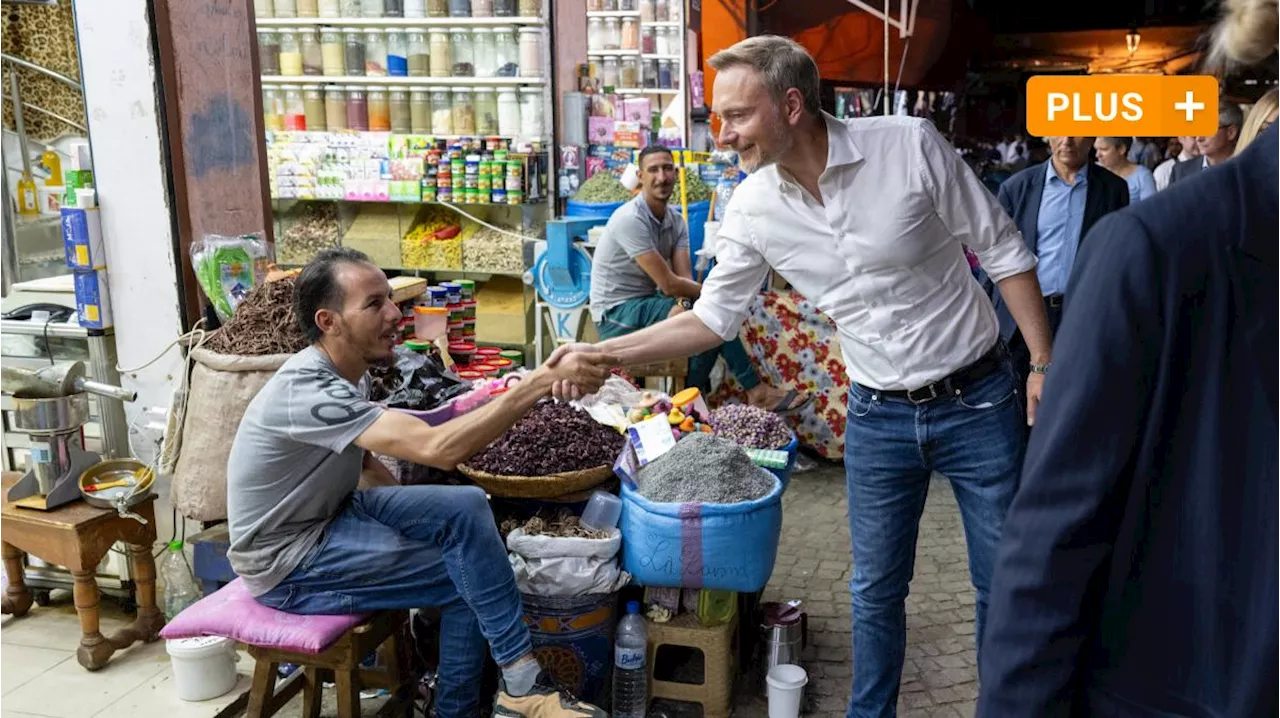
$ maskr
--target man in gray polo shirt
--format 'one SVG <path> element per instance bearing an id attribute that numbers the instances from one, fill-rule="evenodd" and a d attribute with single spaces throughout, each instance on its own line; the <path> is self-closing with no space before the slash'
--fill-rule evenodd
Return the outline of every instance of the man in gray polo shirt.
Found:
<path id="1" fill-rule="evenodd" d="M 693 280 L 687 223 L 670 204 L 678 174 L 669 148 L 650 145 L 639 154 L 641 193 L 614 212 L 592 260 L 590 312 L 602 339 L 617 337 L 657 323 L 689 309 L 700 295 L 701 285 Z M 723 355 L 730 371 L 747 391 L 750 404 L 775 411 L 795 411 L 809 400 L 797 392 L 777 389 L 761 382 L 740 339 L 735 338 L 689 359 L 688 383 L 706 392 L 710 390 L 710 375 L 717 359 Z"/>

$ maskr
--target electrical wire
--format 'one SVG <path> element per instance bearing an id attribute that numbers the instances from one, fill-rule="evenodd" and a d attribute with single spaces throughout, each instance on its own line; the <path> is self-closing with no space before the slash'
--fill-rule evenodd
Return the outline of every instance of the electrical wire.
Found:
<path id="1" fill-rule="evenodd" d="M 43 326 L 43 337 L 46 350 L 51 365 L 55 364 L 54 352 L 50 342 L 48 331 L 49 331 L 49 326 L 52 321 L 52 315 L 49 315 L 46 320 Z"/>
<path id="2" fill-rule="evenodd" d="M 496 226 L 476 217 L 462 209 L 458 206 L 453 204 L 444 204 L 443 206 L 485 227 L 503 234 L 519 238 L 523 240 L 535 240 L 539 238 L 533 237 Z"/>

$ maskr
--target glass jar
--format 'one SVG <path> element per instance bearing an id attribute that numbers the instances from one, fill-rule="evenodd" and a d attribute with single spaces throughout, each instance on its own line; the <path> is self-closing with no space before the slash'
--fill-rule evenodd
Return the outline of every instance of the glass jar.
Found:
<path id="1" fill-rule="evenodd" d="M 347 129 L 362 131 L 368 130 L 368 105 L 366 91 L 362 88 L 352 88 L 347 91 Z"/>
<path id="2" fill-rule="evenodd" d="M 643 62 L 643 68 L 642 73 L 643 87 L 647 89 L 656 89 L 658 86 L 658 61 L 655 59 L 645 59 Z"/>
<path id="3" fill-rule="evenodd" d="M 283 95 L 284 118 L 283 122 L 285 130 L 302 131 L 307 130 L 306 123 L 305 105 L 301 86 L 295 85 L 286 85 L 281 87 Z"/>
<path id="4" fill-rule="evenodd" d="M 380 131 L 385 132 L 390 130 L 390 116 L 389 97 L 387 89 L 379 86 L 368 86 L 366 90 L 368 114 L 368 129 L 375 132 Z"/>
<path id="5" fill-rule="evenodd" d="M 619 58 L 616 56 L 609 55 L 603 57 L 601 71 L 601 80 L 603 88 L 619 88 L 620 73 Z"/>
<path id="6" fill-rule="evenodd" d="M 476 134 L 476 120 L 474 94 L 470 88 L 454 88 L 452 92 L 452 122 L 454 133 L 465 136 Z"/>
<path id="7" fill-rule="evenodd" d="M 627 57 L 621 59 L 620 78 L 620 87 L 627 89 L 636 89 L 640 87 L 640 57 Z"/>
<path id="8" fill-rule="evenodd" d="M 668 0 L 654 0 L 655 5 L 654 10 L 654 20 L 658 22 L 664 22 L 669 21 L 669 13 Z"/>
<path id="9" fill-rule="evenodd" d="M 322 60 L 322 73 L 327 76 L 341 76 L 344 71 L 344 51 L 343 38 L 340 31 L 330 28 L 325 28 L 320 35 L 320 41 Z"/>
<path id="10" fill-rule="evenodd" d="M 274 8 L 274 3 L 270 0 L 254 0 L 254 5 L 255 17 L 260 18 L 271 18 L 275 17 Z"/>
<path id="11" fill-rule="evenodd" d="M 407 31 L 407 71 L 409 76 L 428 76 L 430 68 L 430 51 L 427 39 L 427 33 L 419 29 Z"/>
<path id="12" fill-rule="evenodd" d="M 494 33 L 490 28 L 477 28 L 473 30 L 474 59 L 475 63 L 474 70 L 476 77 L 493 77 L 497 69 L 496 47 Z"/>
<path id="13" fill-rule="evenodd" d="M 412 131 L 410 97 L 409 89 L 393 88 L 389 92 L 389 106 L 390 128 L 393 133 L 407 134 Z"/>
<path id="14" fill-rule="evenodd" d="M 415 134 L 428 134 L 432 132 L 431 121 L 431 92 L 425 88 L 413 88 L 410 92 L 410 121 L 411 131 Z"/>
<path id="15" fill-rule="evenodd" d="M 365 75 L 370 76 L 387 76 L 387 54 L 386 35 L 381 29 L 365 29 Z"/>
<path id="16" fill-rule="evenodd" d="M 429 74 L 433 77 L 449 77 L 452 69 L 453 57 L 452 45 L 448 31 L 441 28 L 433 28 L 428 31 L 430 53 Z"/>
<path id="17" fill-rule="evenodd" d="M 318 5 L 318 16 L 322 18 L 335 18 L 342 17 L 341 12 L 341 4 L 340 0 L 319 0 Z"/>
<path id="18" fill-rule="evenodd" d="M 604 42 L 602 50 L 615 50 L 620 48 L 621 39 L 620 20 L 617 18 L 605 18 L 604 23 Z"/>
<path id="19" fill-rule="evenodd" d="M 638 50 L 640 41 L 639 34 L 640 32 L 638 20 L 634 17 L 622 18 L 621 25 L 621 40 L 620 45 L 621 49 L 630 50 Z"/>
<path id="20" fill-rule="evenodd" d="M 383 0 L 362 0 L 362 16 L 366 18 L 379 18 L 383 17 L 384 9 L 383 4 Z"/>
<path id="21" fill-rule="evenodd" d="M 274 0 L 274 17 L 279 18 L 292 18 L 297 17 L 297 5 L 296 0 Z"/>
<path id="22" fill-rule="evenodd" d="M 279 58 L 280 74 L 286 76 L 301 76 L 303 73 L 300 37 L 295 29 L 287 28 L 279 30 Z"/>
<path id="23" fill-rule="evenodd" d="M 363 76 L 365 72 L 365 33 L 359 28 L 350 27 L 343 29 L 345 39 L 344 48 L 344 74 L 348 76 Z"/>
<path id="24" fill-rule="evenodd" d="M 609 12 L 616 12 L 618 9 L 618 0 L 603 0 L 603 10 Z"/>
<path id="25" fill-rule="evenodd" d="M 449 136 L 454 134 L 452 122 L 452 111 L 451 106 L 452 98 L 448 87 L 432 87 L 429 89 L 431 108 L 431 134 L 438 136 Z"/>
<path id="26" fill-rule="evenodd" d="M 427 0 L 427 17 L 448 17 L 448 0 Z"/>
<path id="27" fill-rule="evenodd" d="M 470 0 L 449 0 L 449 17 L 471 17 L 471 4 Z"/>
<path id="28" fill-rule="evenodd" d="M 669 36 L 666 30 L 662 28 L 658 28 L 654 30 L 655 38 L 655 45 L 654 54 L 666 56 L 672 54 L 670 51 Z"/>
<path id="29" fill-rule="evenodd" d="M 639 5 L 640 19 L 642 23 L 650 23 L 655 21 L 655 0 L 639 0 Z"/>
<path id="30" fill-rule="evenodd" d="M 404 17 L 404 4 L 403 0 L 384 0 L 384 17 L 399 18 Z"/>
<path id="31" fill-rule="evenodd" d="M 477 87 L 474 92 L 475 134 L 485 136 L 497 135 L 499 125 L 496 92 L 494 88 L 484 87 Z"/>
<path id="32" fill-rule="evenodd" d="M 493 13 L 495 17 L 511 17 L 515 16 L 517 8 L 516 0 L 493 0 Z"/>
<path id="33" fill-rule="evenodd" d="M 427 9 L 426 0 L 404 0 L 403 7 L 404 17 L 414 19 L 426 17 Z"/>
<path id="34" fill-rule="evenodd" d="M 520 101 L 516 89 L 512 88 L 502 88 L 497 91 L 498 128 L 497 134 L 502 137 L 510 138 L 518 135 L 520 130 L 521 116 Z"/>
<path id="35" fill-rule="evenodd" d="M 265 129 L 273 131 L 284 131 L 284 112 L 283 97 L 281 91 L 277 89 L 263 89 L 263 112 Z"/>
<path id="36" fill-rule="evenodd" d="M 327 87 L 324 92 L 324 99 L 326 126 L 328 131 L 335 131 L 347 129 L 347 93 L 342 89 L 335 87 Z"/>
<path id="37" fill-rule="evenodd" d="M 675 85 L 673 85 L 672 68 L 672 64 L 670 60 L 664 59 L 658 60 L 658 89 L 675 89 Z"/>
<path id="38" fill-rule="evenodd" d="M 518 5 L 517 12 L 522 17 L 541 17 L 541 0 L 518 0 Z"/>
<path id="39" fill-rule="evenodd" d="M 341 16 L 345 18 L 354 18 L 359 17 L 362 13 L 361 4 L 361 0 L 340 0 Z"/>
<path id="40" fill-rule="evenodd" d="M 387 75 L 392 76 L 407 76 L 408 72 L 407 60 L 408 56 L 406 31 L 395 28 L 386 30 L 387 46 Z"/>
<path id="41" fill-rule="evenodd" d="M 265 76 L 275 76 L 280 75 L 280 54 L 281 50 L 279 34 L 272 30 L 259 28 L 257 32 L 261 74 Z"/>
<path id="42" fill-rule="evenodd" d="M 604 0 L 587 0 L 587 6 L 586 8 L 588 12 L 599 12 L 604 10 Z"/>
<path id="43" fill-rule="evenodd" d="M 297 17 L 314 18 L 319 16 L 318 0 L 296 0 L 296 7 Z"/>
<path id="44" fill-rule="evenodd" d="M 633 12 L 637 11 L 637 0 L 619 0 L 619 10 L 625 12 Z"/>
<path id="45" fill-rule="evenodd" d="M 494 30 L 496 67 L 495 76 L 502 77 L 516 77 L 519 73 L 519 51 L 515 31 L 509 28 L 499 28 Z"/>
<path id="46" fill-rule="evenodd" d="M 521 77 L 541 77 L 543 73 L 543 32 L 540 28 L 532 27 L 522 27 L 519 31 L 520 56 L 519 63 Z"/>
<path id="47" fill-rule="evenodd" d="M 594 17 L 588 19 L 587 32 L 587 39 L 588 51 L 593 52 L 598 52 L 604 50 L 606 40 L 604 22 L 602 18 Z"/>
<path id="48" fill-rule="evenodd" d="M 492 17 L 494 12 L 493 0 L 471 0 L 471 17 Z"/>
<path id="49" fill-rule="evenodd" d="M 475 65 L 473 36 L 470 30 L 462 27 L 456 27 L 449 30 L 449 35 L 453 50 L 452 76 L 459 77 L 473 77 L 475 73 Z"/>
<path id="50" fill-rule="evenodd" d="M 519 91 L 520 101 L 521 129 L 520 136 L 527 140 L 537 140 L 542 138 L 544 134 L 544 104 L 542 88 L 532 87 L 521 87 Z"/>
<path id="51" fill-rule="evenodd" d="M 322 88 L 318 85 L 306 85 L 302 87 L 303 92 L 304 114 L 307 131 L 326 131 L 326 112 Z"/>
<path id="52" fill-rule="evenodd" d="M 656 37 L 657 33 L 654 27 L 648 26 L 642 26 L 641 33 L 641 52 L 647 54 L 656 54 Z"/>

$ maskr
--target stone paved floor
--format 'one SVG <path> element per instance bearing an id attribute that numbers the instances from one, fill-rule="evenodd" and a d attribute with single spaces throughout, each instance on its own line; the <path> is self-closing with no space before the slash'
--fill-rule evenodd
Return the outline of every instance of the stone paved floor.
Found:
<path id="1" fill-rule="evenodd" d="M 806 698 L 808 714 L 825 718 L 843 716 L 849 696 L 852 665 L 849 582 L 852 568 L 843 469 L 839 464 L 824 464 L 794 477 L 785 496 L 783 532 L 777 564 L 764 601 L 803 599 L 809 615 L 811 644 L 803 657 L 810 677 Z M 900 718 L 972 717 L 977 690 L 973 616 L 974 594 L 970 581 L 962 525 L 949 483 L 937 476 L 931 483 L 920 529 L 914 577 L 907 603 L 908 642 L 898 711 Z M 767 715 L 764 699 L 739 695 L 735 716 L 755 718 Z"/>

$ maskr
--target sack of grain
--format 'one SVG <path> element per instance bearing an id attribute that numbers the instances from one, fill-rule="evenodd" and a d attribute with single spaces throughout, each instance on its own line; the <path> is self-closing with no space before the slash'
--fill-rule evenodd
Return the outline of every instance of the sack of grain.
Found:
<path id="1" fill-rule="evenodd" d="M 181 428 L 181 443 L 172 482 L 171 500 L 180 513 L 190 519 L 201 521 L 219 521 L 227 518 L 227 462 L 238 426 L 249 404 L 274 373 L 291 355 L 240 356 L 220 354 L 199 347 L 191 349 L 192 367 L 186 406 Z"/>
<path id="2" fill-rule="evenodd" d="M 569 597 L 590 594 L 613 593 L 629 583 L 630 576 L 619 568 L 616 556 L 621 544 L 621 534 L 615 527 L 607 539 L 526 534 L 523 528 L 517 528 L 508 535 L 506 542 L 517 586 L 522 594 Z"/>

